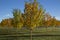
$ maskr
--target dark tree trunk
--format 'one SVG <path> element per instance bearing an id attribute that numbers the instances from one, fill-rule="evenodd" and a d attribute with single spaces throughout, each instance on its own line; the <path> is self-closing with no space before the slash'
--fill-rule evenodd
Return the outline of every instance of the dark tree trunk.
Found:
<path id="1" fill-rule="evenodd" d="M 32 40 L 32 29 L 30 29 L 30 39 Z"/>

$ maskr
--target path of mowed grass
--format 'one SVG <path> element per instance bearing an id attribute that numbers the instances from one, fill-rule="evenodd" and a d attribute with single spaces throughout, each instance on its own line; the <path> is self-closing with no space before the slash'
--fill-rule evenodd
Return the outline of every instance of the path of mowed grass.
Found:
<path id="1" fill-rule="evenodd" d="M 19 29 L 18 30 L 13 28 L 8 28 L 10 29 L 6 28 L 0 28 L 0 40 L 30 40 L 30 36 L 28 35 L 30 35 L 30 31 L 25 28 Z M 43 27 L 39 27 L 41 28 L 37 28 L 33 30 L 33 35 L 56 35 L 60 35 L 60 27 L 49 27 L 47 28 Z M 60 36 L 37 36 L 39 37 L 35 36 L 33 38 L 33 40 L 60 40 Z M 22 36 L 29 36 L 27 37 L 20 37 Z M 7 34 L 8 34 L 8 35 L 7 36 Z"/>

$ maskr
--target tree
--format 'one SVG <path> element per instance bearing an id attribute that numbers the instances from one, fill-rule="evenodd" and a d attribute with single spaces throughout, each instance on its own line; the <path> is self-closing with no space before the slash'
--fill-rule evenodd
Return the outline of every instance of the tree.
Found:
<path id="1" fill-rule="evenodd" d="M 32 40 L 32 32 L 33 28 L 37 27 L 39 23 L 43 20 L 43 15 L 44 11 L 41 6 L 39 10 L 39 5 L 37 1 L 35 0 L 34 1 L 33 3 L 29 2 L 31 3 L 25 3 L 25 10 L 24 11 L 25 15 L 24 13 L 25 17 L 25 26 L 29 28 L 30 30 L 31 36 L 31 40 Z"/>
<path id="2" fill-rule="evenodd" d="M 54 16 L 51 20 L 51 26 L 54 26 L 55 28 L 56 24 L 56 18 Z"/>
<path id="3" fill-rule="evenodd" d="M 60 27 L 60 20 L 56 20 L 56 27 Z"/>
<path id="4" fill-rule="evenodd" d="M 1 28 L 1 24 L 0 22 L 0 26 Z"/>
<path id="5" fill-rule="evenodd" d="M 44 18 L 45 13 L 45 9 L 44 11 L 43 7 L 40 7 L 39 11 L 40 15 L 39 24 L 38 22 L 37 26 L 43 26 L 44 25 L 44 21 L 46 20 L 44 20 L 45 16 Z"/>
<path id="6" fill-rule="evenodd" d="M 5 19 L 1 21 L 1 26 L 4 27 L 12 27 L 12 18 L 8 18 L 10 19 Z"/>
<path id="7" fill-rule="evenodd" d="M 7 19 L 5 19 L 1 21 L 1 26 L 3 27 L 7 27 L 8 26 L 7 22 L 8 23 Z"/>
<path id="8" fill-rule="evenodd" d="M 16 9 L 14 9 L 13 12 L 13 17 L 14 15 L 13 19 L 14 23 L 14 27 L 21 28 L 23 25 L 23 18 L 20 10 Z"/>
<path id="9" fill-rule="evenodd" d="M 52 18 L 50 14 L 48 13 L 46 13 L 45 16 L 45 26 L 48 27 L 51 25 L 51 20 Z"/>

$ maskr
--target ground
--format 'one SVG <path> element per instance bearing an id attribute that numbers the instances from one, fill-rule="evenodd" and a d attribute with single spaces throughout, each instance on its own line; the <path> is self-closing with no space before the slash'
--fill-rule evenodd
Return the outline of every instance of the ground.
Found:
<path id="1" fill-rule="evenodd" d="M 24 28 L 20 29 L 12 28 L 0 28 L 0 40 L 30 40 L 30 31 L 28 29 Z M 48 28 L 44 27 L 40 27 L 38 28 L 34 28 L 33 33 L 33 40 L 60 40 L 60 27 L 46 27 Z"/>

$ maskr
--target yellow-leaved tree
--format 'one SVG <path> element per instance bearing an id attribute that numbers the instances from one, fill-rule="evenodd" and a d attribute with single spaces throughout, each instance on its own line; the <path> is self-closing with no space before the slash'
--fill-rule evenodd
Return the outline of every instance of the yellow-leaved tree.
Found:
<path id="1" fill-rule="evenodd" d="M 35 2 L 27 2 L 25 3 L 24 16 L 24 22 L 26 27 L 30 29 L 31 36 L 31 40 L 32 40 L 32 32 L 35 27 L 39 26 L 39 23 L 43 20 L 44 14 L 44 10 L 40 5 L 39 7 L 39 3 L 35 0 L 33 1 Z"/>

